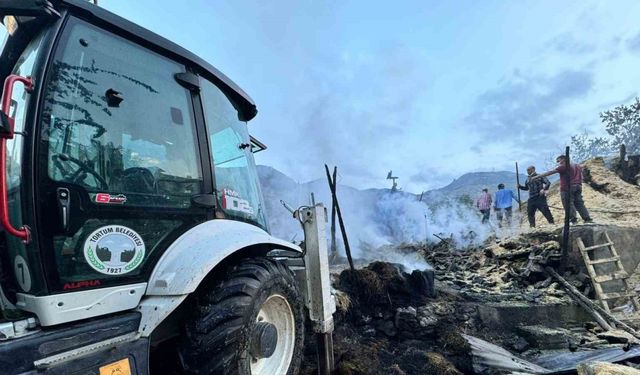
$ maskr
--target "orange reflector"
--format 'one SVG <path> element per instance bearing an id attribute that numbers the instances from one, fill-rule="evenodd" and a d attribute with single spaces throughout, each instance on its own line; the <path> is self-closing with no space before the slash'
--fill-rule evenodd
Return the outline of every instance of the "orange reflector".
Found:
<path id="1" fill-rule="evenodd" d="M 116 362 L 100 367 L 99 372 L 100 370 L 100 375 L 132 375 L 128 357 Z"/>

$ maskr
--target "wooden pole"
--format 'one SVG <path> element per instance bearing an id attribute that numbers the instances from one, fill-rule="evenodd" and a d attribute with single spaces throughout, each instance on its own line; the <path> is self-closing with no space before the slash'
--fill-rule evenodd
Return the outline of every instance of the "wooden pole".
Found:
<path id="1" fill-rule="evenodd" d="M 565 280 L 550 267 L 546 267 L 545 271 L 555 278 L 565 287 L 572 292 L 575 297 L 580 299 L 594 310 L 598 312 L 605 317 L 625 331 L 631 334 L 635 337 L 640 337 L 637 331 L 632 328 L 618 319 L 610 313 L 600 306 L 589 299 L 581 293 L 574 287 Z"/>
<path id="2" fill-rule="evenodd" d="M 585 301 L 580 298 L 580 296 L 584 296 L 577 289 L 570 284 L 556 272 L 551 267 L 546 267 L 545 271 L 562 284 L 562 285 L 568 291 L 570 296 L 586 311 L 591 315 L 602 328 L 608 331 L 613 329 L 596 310 L 590 307 Z"/>
<path id="3" fill-rule="evenodd" d="M 567 259 L 570 248 L 570 217 L 572 201 L 571 186 L 571 170 L 570 157 L 569 153 L 570 149 L 567 145 L 565 153 L 565 171 L 564 175 L 561 175 L 561 178 L 565 178 L 567 189 L 566 193 L 567 199 L 566 198 L 567 203 L 565 206 L 565 214 L 563 234 L 562 245 L 562 250 L 563 264 L 567 265 Z"/>
<path id="4" fill-rule="evenodd" d="M 331 254 L 333 258 L 337 254 L 336 231 L 336 205 L 333 199 L 332 200 L 331 223 L 331 242 L 330 244 Z M 333 175 L 333 180 L 332 191 L 336 190 L 337 176 L 337 166 L 334 166 Z M 331 180 L 330 183 L 331 185 Z"/>
<path id="5" fill-rule="evenodd" d="M 349 244 L 346 231 L 341 213 L 339 204 L 337 199 L 336 188 L 336 183 L 332 182 L 328 166 L 325 163 L 325 169 L 327 177 L 331 190 L 333 203 L 336 208 L 336 213 L 338 218 L 339 224 L 345 247 L 345 250 L 350 267 L 351 271 L 355 273 L 355 267 L 354 267 Z"/>
<path id="6" fill-rule="evenodd" d="M 622 329 L 637 338 L 640 338 L 640 334 L 634 329 L 618 319 L 599 305 L 595 303 L 589 299 L 581 293 L 574 287 L 565 280 L 559 275 L 551 267 L 546 267 L 545 271 L 555 278 L 566 288 L 571 291 L 573 295 L 581 300 L 592 309 L 596 311 Z"/>
<path id="7" fill-rule="evenodd" d="M 516 174 L 516 181 L 517 185 L 516 186 L 519 207 L 519 211 L 523 210 L 522 209 L 521 204 L 520 187 L 519 176 L 519 171 L 518 164 L 519 163 L 515 162 Z"/>

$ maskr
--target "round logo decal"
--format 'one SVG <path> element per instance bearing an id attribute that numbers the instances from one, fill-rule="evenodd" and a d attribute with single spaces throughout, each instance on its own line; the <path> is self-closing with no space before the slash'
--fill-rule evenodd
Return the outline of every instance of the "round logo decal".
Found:
<path id="1" fill-rule="evenodd" d="M 93 269 L 101 273 L 111 275 L 120 275 L 128 273 L 134 270 L 142 263 L 145 253 L 145 246 L 143 241 L 139 234 L 133 230 L 127 227 L 118 225 L 110 225 L 98 229 L 91 233 L 84 243 L 84 255 L 86 260 Z"/>

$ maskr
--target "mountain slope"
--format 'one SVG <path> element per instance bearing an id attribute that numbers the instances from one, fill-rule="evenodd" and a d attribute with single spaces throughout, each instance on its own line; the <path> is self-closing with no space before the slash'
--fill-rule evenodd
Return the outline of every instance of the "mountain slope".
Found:
<path id="1" fill-rule="evenodd" d="M 507 189 L 512 189 L 516 194 L 516 175 L 514 172 L 502 171 L 497 172 L 474 172 L 464 174 L 446 186 L 442 188 L 431 190 L 425 193 L 426 200 L 430 200 L 457 197 L 463 195 L 468 195 L 473 198 L 477 197 L 481 192 L 483 188 L 488 188 L 490 193 L 494 193 L 497 189 L 498 184 L 503 183 Z M 526 175 L 520 174 L 520 183 L 524 184 L 526 180 Z M 527 191 L 521 191 L 521 196 L 524 201 L 527 196 Z"/>

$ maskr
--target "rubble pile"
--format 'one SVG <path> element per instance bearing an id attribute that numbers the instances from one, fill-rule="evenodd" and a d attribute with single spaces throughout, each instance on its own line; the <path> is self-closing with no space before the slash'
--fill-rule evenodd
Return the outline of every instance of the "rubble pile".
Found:
<path id="1" fill-rule="evenodd" d="M 437 296 L 431 294 L 415 276 L 416 272 L 403 272 L 402 266 L 381 262 L 375 262 L 354 272 L 346 270 L 335 276 L 334 285 L 338 290 L 338 311 L 336 315 L 336 329 L 334 333 L 334 350 L 337 374 L 460 374 L 473 372 L 470 356 L 470 347 L 460 333 L 465 323 L 472 319 L 475 310 L 457 305 L 455 297 L 445 295 Z M 315 348 L 311 346 L 307 348 L 307 358 L 314 353 Z M 309 365 L 308 374 L 314 373 L 313 367 Z"/>
<path id="2" fill-rule="evenodd" d="M 634 345 L 637 341 L 632 335 L 618 330 L 606 332 L 594 322 L 577 320 L 549 326 L 542 324 L 515 324 L 505 330 L 497 330 L 493 323 L 486 320 L 481 311 L 487 305 L 523 306 L 525 313 L 528 306 L 572 306 L 576 304 L 563 288 L 543 270 L 545 266 L 558 266 L 561 255 L 559 242 L 560 231 L 537 230 L 497 241 L 492 238 L 482 247 L 457 249 L 452 240 L 446 238 L 436 244 L 403 244 L 386 250 L 406 254 L 417 253 L 433 266 L 436 279 L 436 294 L 431 293 L 416 276 L 419 271 L 409 272 L 400 265 L 382 262 L 374 262 L 353 272 L 348 269 L 333 275 L 333 284 L 337 291 L 338 307 L 334 337 L 334 350 L 336 361 L 336 374 L 423 374 L 500 373 L 495 370 L 475 363 L 468 341 L 463 335 L 470 335 L 487 340 L 531 361 L 550 350 L 570 352 Z M 569 283 L 585 295 L 593 295 L 590 278 L 579 269 L 567 268 L 561 274 Z M 307 374 L 315 373 L 312 361 L 316 348 L 311 344 L 307 349 Z"/>
<path id="3" fill-rule="evenodd" d="M 374 262 L 353 271 L 344 269 L 332 275 L 338 301 L 334 339 L 336 374 L 465 374 L 550 373 L 562 367 L 573 371 L 581 357 L 614 362 L 624 360 L 629 367 L 615 368 L 623 373 L 633 373 L 640 362 L 640 343 L 637 337 L 618 328 L 605 330 L 606 324 L 598 323 L 587 307 L 576 300 L 576 293 L 594 300 L 593 284 L 578 253 L 570 253 L 568 260 L 563 258 L 560 245 L 562 226 L 554 225 L 536 229 L 516 228 L 517 235 L 501 238 L 489 237 L 483 245 L 462 248 L 451 239 L 440 234 L 438 243 L 395 244 L 376 251 L 425 260 L 432 267 L 435 283 L 418 270 L 410 272 L 398 264 Z M 584 199 L 600 229 L 615 232 L 621 245 L 628 247 L 638 238 L 632 229 L 640 227 L 640 187 L 622 180 L 606 166 L 603 159 L 595 159 L 585 163 Z M 557 219 L 563 216 L 557 183 L 551 189 L 549 202 Z M 309 345 L 306 350 L 305 374 L 314 374 L 315 346 Z M 581 228 L 572 227 L 572 234 L 582 236 L 588 232 L 597 233 L 594 225 L 586 225 Z M 580 373 L 592 373 L 598 366 L 581 366 Z M 637 264 L 635 257 L 626 257 L 629 264 Z M 637 268 L 629 273 L 640 275 Z"/>
<path id="4" fill-rule="evenodd" d="M 449 241 L 443 241 L 439 244 L 430 248 L 424 247 L 416 250 L 423 252 L 426 260 L 434 266 L 440 289 L 458 293 L 464 300 L 477 302 L 524 301 L 533 303 L 554 304 L 571 303 L 565 291 L 544 272 L 544 266 L 548 264 L 557 264 L 561 256 L 559 240 L 559 232 L 535 231 L 502 240 L 496 243 L 490 241 L 484 248 L 469 248 L 458 251 Z M 590 282 L 588 276 L 582 273 L 567 272 L 565 275 L 575 287 L 589 294 Z"/>

